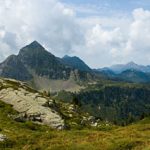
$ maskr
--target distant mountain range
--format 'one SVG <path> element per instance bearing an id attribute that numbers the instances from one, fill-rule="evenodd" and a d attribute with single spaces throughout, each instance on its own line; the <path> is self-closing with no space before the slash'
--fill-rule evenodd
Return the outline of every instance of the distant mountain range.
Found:
<path id="1" fill-rule="evenodd" d="M 123 80 L 123 81 L 136 82 L 140 83 L 141 82 L 143 83 L 150 82 L 150 66 L 139 65 L 133 62 L 130 62 L 126 64 L 120 64 L 114 65 L 110 67 L 108 67 L 97 69 L 97 71 L 112 79 Z"/>
<path id="2" fill-rule="evenodd" d="M 133 62 L 130 62 L 126 64 L 120 64 L 114 65 L 110 67 L 108 67 L 97 69 L 100 71 L 111 71 L 115 73 L 116 74 L 122 73 L 123 71 L 130 70 L 135 70 L 147 73 L 150 73 L 150 66 L 148 65 L 149 66 L 139 65 Z"/>
<path id="3" fill-rule="evenodd" d="M 110 67 L 111 70 L 116 73 L 120 73 L 126 70 L 135 70 L 143 72 L 147 72 L 145 73 L 150 72 L 150 66 L 139 65 L 133 62 L 129 62 L 129 63 L 121 65 L 114 65 Z"/>

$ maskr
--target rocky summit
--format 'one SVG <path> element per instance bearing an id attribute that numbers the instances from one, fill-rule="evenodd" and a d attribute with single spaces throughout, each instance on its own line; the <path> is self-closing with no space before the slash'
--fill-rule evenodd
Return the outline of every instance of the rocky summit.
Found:
<path id="1" fill-rule="evenodd" d="M 28 86 L 21 82 L 9 79 L 0 79 L 0 100 L 8 104 L 11 104 L 16 111 L 19 112 L 19 115 L 14 117 L 17 120 L 22 120 L 20 121 L 27 120 L 34 121 L 34 122 L 42 124 L 45 124 L 53 128 L 59 129 L 63 129 L 64 127 L 64 121 L 60 115 L 59 112 L 56 111 L 56 107 L 53 100 L 45 96 L 45 97 L 40 93 L 28 87 Z"/>

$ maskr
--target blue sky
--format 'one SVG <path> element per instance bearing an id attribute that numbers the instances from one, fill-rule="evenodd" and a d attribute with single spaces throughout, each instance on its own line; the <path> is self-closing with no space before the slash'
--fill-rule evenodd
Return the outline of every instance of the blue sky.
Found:
<path id="1" fill-rule="evenodd" d="M 139 7 L 147 8 L 146 9 L 150 7 L 150 5 L 149 0 L 61 0 L 61 1 L 69 4 L 84 5 L 89 4 L 93 5 L 93 4 L 98 6 L 102 5 L 102 6 L 106 5 L 111 6 L 112 9 L 118 9 L 129 10 Z"/>
<path id="2" fill-rule="evenodd" d="M 126 63 L 132 61 L 139 64 L 150 65 L 150 0 L 12 0 L 0 1 L 0 61 L 2 61 L 11 54 L 17 54 L 21 48 L 35 40 L 42 44 L 45 48 L 56 56 L 63 57 L 64 55 L 77 56 L 84 60 L 90 67 L 96 68 L 113 65 L 114 64 Z"/>
<path id="3" fill-rule="evenodd" d="M 150 9 L 150 1 L 148 0 L 60 0 L 63 2 L 70 5 L 81 6 L 85 7 L 83 8 L 90 7 L 90 5 L 92 10 L 93 6 L 95 6 L 95 8 L 100 14 L 104 15 L 108 16 L 106 15 L 111 15 L 112 12 L 118 14 L 116 13 L 121 13 L 130 14 L 133 10 L 137 8 Z M 89 13 L 86 15 L 94 15 Z M 83 15 L 82 13 L 81 15 Z"/>

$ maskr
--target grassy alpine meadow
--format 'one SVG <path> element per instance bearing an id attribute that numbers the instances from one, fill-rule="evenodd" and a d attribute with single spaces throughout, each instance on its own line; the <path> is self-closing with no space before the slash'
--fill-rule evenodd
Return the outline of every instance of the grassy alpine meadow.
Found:
<path id="1" fill-rule="evenodd" d="M 7 136 L 7 140 L 0 142 L 0 149 L 3 150 L 7 149 L 16 150 L 150 150 L 150 118 L 146 118 L 138 122 L 128 126 L 122 127 L 116 126 L 110 127 L 104 126 L 98 129 L 84 129 L 80 130 L 74 129 L 59 131 L 55 130 L 43 125 L 38 125 L 31 122 L 22 122 L 24 123 L 14 121 L 10 116 L 17 114 L 10 105 L 5 104 L 0 101 L 0 133 Z"/>

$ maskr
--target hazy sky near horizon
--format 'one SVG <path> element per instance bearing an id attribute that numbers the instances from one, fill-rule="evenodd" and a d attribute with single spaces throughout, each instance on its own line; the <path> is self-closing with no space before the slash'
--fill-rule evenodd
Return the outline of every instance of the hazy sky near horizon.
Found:
<path id="1" fill-rule="evenodd" d="M 85 61 L 90 67 L 97 68 L 107 66 L 114 64 L 126 63 L 130 61 L 133 61 L 139 64 L 150 65 L 150 0 L 12 0 L 0 0 L 0 61 L 2 61 L 11 54 L 17 54 L 20 48 L 35 40 L 39 41 L 46 49 L 57 56 L 61 57 L 67 54 L 68 55 L 72 56 L 76 55 Z"/>

